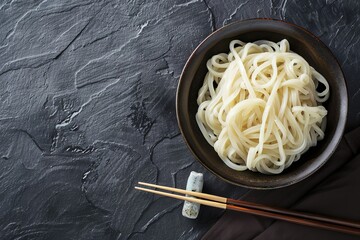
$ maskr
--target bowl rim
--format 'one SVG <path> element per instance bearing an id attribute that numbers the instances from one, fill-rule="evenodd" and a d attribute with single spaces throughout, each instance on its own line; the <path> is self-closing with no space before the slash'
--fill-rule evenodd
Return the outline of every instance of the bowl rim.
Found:
<path id="1" fill-rule="evenodd" d="M 340 143 L 345 130 L 348 111 L 348 87 L 344 72 L 337 58 L 328 46 L 320 40 L 321 39 L 305 28 L 283 20 L 271 18 L 250 18 L 248 19 L 238 20 L 217 29 L 204 38 L 191 53 L 184 66 L 179 79 L 176 92 L 176 115 L 178 126 L 185 143 L 192 154 L 200 164 L 213 174 L 224 181 L 234 185 L 251 189 L 255 189 L 262 190 L 283 188 L 299 182 L 305 179 L 320 169 L 329 159 L 334 153 Z M 180 102 L 179 91 L 184 81 L 184 76 L 190 64 L 198 51 L 210 38 L 219 33 L 238 24 L 248 23 L 246 22 L 273 22 L 276 24 L 280 23 L 294 27 L 306 33 L 310 37 L 314 39 L 328 51 L 330 55 L 335 61 L 343 78 L 344 86 L 342 92 L 345 91 L 346 96 L 341 99 L 341 105 L 344 108 L 339 112 L 346 117 L 339 118 L 337 128 L 334 133 L 333 138 L 337 138 L 335 143 L 330 142 L 329 145 L 334 146 L 329 150 L 329 153 L 322 163 L 312 170 L 300 177 L 282 184 L 267 186 L 255 186 L 243 184 L 244 183 L 235 182 L 217 173 L 201 160 L 194 147 L 189 143 L 184 130 L 183 118 L 179 115 L 179 108 Z"/>

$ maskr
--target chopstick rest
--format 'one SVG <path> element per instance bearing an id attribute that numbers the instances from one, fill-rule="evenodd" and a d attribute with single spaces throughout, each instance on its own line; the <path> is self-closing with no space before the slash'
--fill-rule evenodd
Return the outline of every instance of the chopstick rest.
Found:
<path id="1" fill-rule="evenodd" d="M 203 182 L 203 174 L 192 171 L 189 176 L 187 182 L 186 189 L 187 191 L 198 192 L 202 192 L 204 180 Z M 184 201 L 184 203 L 182 211 L 182 215 L 187 218 L 194 219 L 196 219 L 199 213 L 200 209 L 200 205 L 201 204 L 192 202 L 186 201 Z M 194 198 L 194 197 L 187 194 L 186 196 L 189 197 Z"/>

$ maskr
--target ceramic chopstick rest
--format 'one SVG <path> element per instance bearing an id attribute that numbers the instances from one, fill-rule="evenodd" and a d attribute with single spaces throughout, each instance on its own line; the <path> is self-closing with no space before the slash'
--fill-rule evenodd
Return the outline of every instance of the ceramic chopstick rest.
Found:
<path id="1" fill-rule="evenodd" d="M 192 171 L 189 176 L 187 181 L 186 190 L 191 191 L 198 192 L 202 192 L 204 180 L 203 179 L 203 174 Z M 183 209 L 182 210 L 182 214 L 184 217 L 192 219 L 196 219 L 199 213 L 200 209 L 200 204 L 196 203 L 192 203 L 187 201 L 184 201 Z M 191 197 L 193 196 L 188 196 Z"/>

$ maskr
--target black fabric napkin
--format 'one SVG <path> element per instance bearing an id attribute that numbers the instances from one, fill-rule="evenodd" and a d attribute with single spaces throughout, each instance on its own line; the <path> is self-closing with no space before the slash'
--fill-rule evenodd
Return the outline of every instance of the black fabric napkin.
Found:
<path id="1" fill-rule="evenodd" d="M 358 155 L 360 148 L 360 127 L 345 135 L 334 154 L 323 167 L 307 179 L 288 187 L 274 190 L 251 190 L 240 199 L 279 207 L 293 209 L 295 210 L 360 221 L 360 155 Z M 202 238 L 204 240 L 247 240 L 252 239 L 261 240 L 265 240 L 319 239 L 336 240 L 349 239 L 360 239 L 356 236 L 289 223 L 243 213 L 230 211 L 226 211 L 223 215 Z"/>

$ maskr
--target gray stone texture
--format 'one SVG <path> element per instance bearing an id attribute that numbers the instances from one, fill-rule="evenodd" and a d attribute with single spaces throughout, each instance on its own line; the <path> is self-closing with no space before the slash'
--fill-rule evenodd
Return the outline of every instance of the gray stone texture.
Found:
<path id="1" fill-rule="evenodd" d="M 1 0 L 0 5 L 0 239 L 132 239 L 199 239 L 221 214 L 221 210 L 202 207 L 198 220 L 185 219 L 181 214 L 182 202 L 135 191 L 133 187 L 137 181 L 151 182 L 184 188 L 188 174 L 193 170 L 205 173 L 205 192 L 237 198 L 248 190 L 227 184 L 212 175 L 196 162 L 184 143 L 176 123 L 175 104 L 176 86 L 183 66 L 194 48 L 212 31 L 224 25 L 240 19 L 267 17 L 285 20 L 303 26 L 321 38 L 331 49 L 338 59 L 344 71 L 349 89 L 350 106 L 348 120 L 348 130 L 360 124 L 360 71 L 359 65 L 360 1 L 271 0 L 235 1 L 196 0 L 189 1 L 171 0 L 167 1 L 149 0 L 92 1 L 76 0 L 71 1 Z"/>

